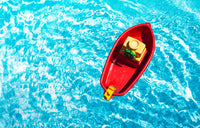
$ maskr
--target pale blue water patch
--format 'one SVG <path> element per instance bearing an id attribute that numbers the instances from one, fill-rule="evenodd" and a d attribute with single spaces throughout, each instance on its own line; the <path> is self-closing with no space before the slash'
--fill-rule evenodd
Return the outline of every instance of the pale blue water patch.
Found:
<path id="1" fill-rule="evenodd" d="M 141 1 L 119 0 L 115 1 L 103 0 L 50 1 L 44 0 L 2 0 L 0 3 L 0 127 L 92 127 L 115 128 L 134 127 L 145 127 L 149 128 L 166 127 L 200 127 L 200 97 L 199 93 L 200 77 L 200 49 L 199 45 L 200 35 L 200 3 L 198 0 L 190 1 L 182 0 L 174 1 L 168 0 L 160 1 L 156 0 L 152 1 L 145 0 Z M 100 83 L 101 74 L 108 55 L 114 43 L 123 31 L 134 25 L 146 22 L 150 22 L 155 35 L 156 42 L 155 53 L 153 59 L 141 78 L 136 84 L 125 96 L 119 97 L 115 97 L 109 102 L 102 100 L 103 92 Z"/>

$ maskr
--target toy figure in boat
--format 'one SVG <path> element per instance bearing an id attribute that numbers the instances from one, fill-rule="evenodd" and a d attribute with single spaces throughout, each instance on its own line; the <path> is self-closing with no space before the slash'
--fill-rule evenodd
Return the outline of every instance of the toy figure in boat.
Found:
<path id="1" fill-rule="evenodd" d="M 101 82 L 101 85 L 104 90 L 104 94 L 103 99 L 109 100 L 111 98 L 115 96 L 121 96 L 126 94 L 135 84 L 141 76 L 147 67 L 151 60 L 153 56 L 155 47 L 155 41 L 153 31 L 151 27 L 150 23 L 143 23 L 145 24 L 140 24 L 132 27 L 127 30 L 123 33 L 120 36 L 115 43 L 108 57 L 104 67 L 100 82 Z"/>

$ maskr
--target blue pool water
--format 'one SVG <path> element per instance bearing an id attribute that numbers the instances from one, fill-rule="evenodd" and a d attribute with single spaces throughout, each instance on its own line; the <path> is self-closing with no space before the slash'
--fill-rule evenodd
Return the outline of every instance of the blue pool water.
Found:
<path id="1" fill-rule="evenodd" d="M 149 0 L 75 0 L 55 1 L 41 0 L 1 0 L 0 3 L 0 128 L 23 127 L 75 127 L 79 128 L 88 127 L 92 128 L 96 127 L 107 128 L 138 128 L 142 127 L 151 128 L 162 128 L 166 127 L 170 128 L 181 127 L 187 128 L 196 127 L 200 127 L 200 47 L 199 43 L 200 39 L 200 0 L 195 0 L 191 1 L 185 0 L 155 0 L 150 2 Z M 144 22 L 150 22 L 155 35 L 156 44 L 154 57 L 139 81 L 136 84 L 125 96 L 120 97 L 116 97 L 108 102 L 102 99 L 103 94 L 103 90 L 100 84 L 100 79 L 102 71 L 108 55 L 115 41 L 120 35 L 124 31 L 130 27 Z"/>

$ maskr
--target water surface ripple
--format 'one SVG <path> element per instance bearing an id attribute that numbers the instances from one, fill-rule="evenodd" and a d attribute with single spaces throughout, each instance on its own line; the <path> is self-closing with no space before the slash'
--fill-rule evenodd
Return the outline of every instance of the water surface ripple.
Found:
<path id="1" fill-rule="evenodd" d="M 150 128 L 179 127 L 200 127 L 200 87 L 200 49 L 199 45 L 200 33 L 200 2 L 196 0 L 188 2 L 187 0 L 179 0 L 175 1 L 169 0 L 160 1 L 156 0 L 152 1 L 145 0 L 141 1 L 135 0 L 118 0 L 114 1 L 104 0 L 58 0 L 54 1 L 44 0 L 1 0 L 0 3 L 0 110 L 0 127 L 88 127 L 92 128 L 97 127 L 107 128 L 144 127 Z M 156 41 L 155 54 L 150 64 L 140 79 L 132 89 L 124 97 L 116 97 L 108 102 L 102 100 L 103 90 L 100 85 L 100 79 L 102 71 L 108 55 L 115 41 L 123 31 L 134 25 L 147 22 L 151 22 Z"/>

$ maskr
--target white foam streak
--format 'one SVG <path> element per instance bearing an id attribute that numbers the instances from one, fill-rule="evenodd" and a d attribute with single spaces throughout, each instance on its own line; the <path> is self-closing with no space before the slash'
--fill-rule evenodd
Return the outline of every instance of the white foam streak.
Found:
<path id="1" fill-rule="evenodd" d="M 177 8 L 182 9 L 182 10 L 193 14 L 196 15 L 197 20 L 198 19 L 200 19 L 200 15 L 198 11 L 199 10 L 193 9 L 195 8 L 190 8 L 188 5 L 189 2 L 193 2 L 192 1 L 180 0 L 175 0 L 177 1 L 171 0 L 170 0 L 173 4 L 174 2 L 174 4 Z"/>
<path id="2" fill-rule="evenodd" d="M 198 60 L 196 54 L 192 52 L 189 50 L 189 46 L 185 44 L 185 43 L 182 39 L 178 38 L 175 34 L 172 33 L 172 38 L 175 40 L 179 41 L 179 45 L 180 43 L 185 49 L 192 59 L 198 64 L 200 64 L 200 60 Z M 188 43 L 190 43 L 189 41 Z M 177 59 L 178 59 L 178 58 L 177 57 Z M 180 59 L 179 58 L 179 60 L 180 60 Z"/>
<path id="3" fill-rule="evenodd" d="M 120 12 L 116 11 L 111 8 L 111 6 L 110 6 L 106 3 L 105 2 L 105 6 L 108 10 L 120 15 L 122 16 L 124 15 Z"/>
<path id="4" fill-rule="evenodd" d="M 173 80 L 173 81 L 158 80 L 158 79 L 155 74 L 153 78 L 148 81 L 154 81 L 157 85 L 161 85 L 160 84 L 167 86 L 166 85 L 178 95 L 180 95 L 184 97 L 187 101 L 192 100 L 198 105 L 197 101 L 195 101 L 193 97 L 190 89 L 187 80 L 191 79 L 190 74 L 187 67 L 186 66 L 186 61 L 180 53 L 175 48 L 177 47 L 168 47 L 170 46 L 166 43 L 167 39 L 164 37 L 160 36 L 159 41 L 159 43 L 157 40 L 157 45 L 155 46 L 159 47 L 164 57 L 167 62 L 166 66 L 170 71 L 171 76 Z M 185 42 L 171 31 L 170 29 L 162 26 L 156 26 L 162 29 L 166 34 L 171 33 L 172 38 L 174 41 L 178 41 L 178 44 L 184 48 L 185 52 L 185 53 L 189 54 L 190 58 L 194 61 L 199 65 L 200 64 L 200 60 L 197 59 L 197 55 L 194 53 L 190 51 L 190 48 L 188 44 L 190 44 L 190 42 Z M 180 72 L 184 77 L 184 82 L 187 84 L 184 86 L 174 72 L 173 69 L 175 67 L 170 59 L 168 55 L 170 53 L 180 64 Z M 145 79 L 150 79 L 146 77 L 145 77 Z M 154 73 L 150 70 L 152 74 Z M 154 85 L 153 87 L 155 88 Z"/>

